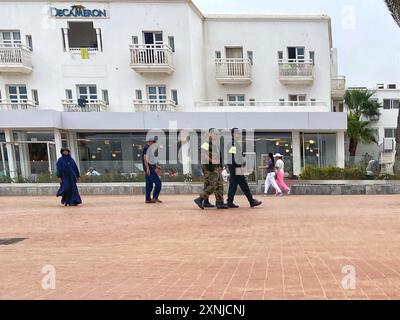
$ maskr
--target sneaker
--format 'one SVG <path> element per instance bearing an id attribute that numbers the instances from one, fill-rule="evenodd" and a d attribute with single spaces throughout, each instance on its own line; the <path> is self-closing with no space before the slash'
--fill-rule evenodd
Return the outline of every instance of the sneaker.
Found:
<path id="1" fill-rule="evenodd" d="M 153 200 L 146 200 L 145 203 L 148 204 L 152 204 L 157 203 Z"/>
<path id="2" fill-rule="evenodd" d="M 203 207 L 206 208 L 213 208 L 216 206 L 212 204 L 211 204 L 208 199 L 205 199 L 203 202 Z"/>
<path id="3" fill-rule="evenodd" d="M 258 206 L 262 204 L 262 201 L 260 201 L 255 199 L 254 198 L 252 202 L 250 202 L 250 207 L 252 208 Z"/>
<path id="4" fill-rule="evenodd" d="M 231 203 L 227 203 L 227 207 L 230 208 L 238 208 L 240 207 L 232 202 Z"/>
<path id="5" fill-rule="evenodd" d="M 287 193 L 287 195 L 290 195 L 291 193 L 291 189 L 289 189 Z"/>
<path id="6" fill-rule="evenodd" d="M 204 201 L 201 197 L 197 197 L 199 198 L 194 199 L 194 201 L 199 208 L 203 210 L 204 209 L 203 202 Z"/>
<path id="7" fill-rule="evenodd" d="M 283 193 L 281 192 L 276 194 L 275 195 L 275 196 L 279 196 L 279 197 L 283 196 Z"/>
<path id="8" fill-rule="evenodd" d="M 151 199 L 156 203 L 162 203 L 162 201 L 158 199 Z"/>
<path id="9" fill-rule="evenodd" d="M 228 209 L 228 208 L 227 204 L 226 204 L 222 202 L 217 202 L 216 204 L 216 208 L 219 209 Z"/>

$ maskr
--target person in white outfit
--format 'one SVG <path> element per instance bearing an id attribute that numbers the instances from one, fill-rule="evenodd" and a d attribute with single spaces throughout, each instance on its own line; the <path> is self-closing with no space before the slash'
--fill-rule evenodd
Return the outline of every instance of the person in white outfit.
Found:
<path id="1" fill-rule="evenodd" d="M 268 154 L 269 157 L 269 161 L 268 159 L 266 170 L 267 170 L 267 174 L 265 182 L 265 187 L 264 192 L 266 196 L 271 185 L 275 190 L 277 196 L 281 196 L 282 192 L 277 183 L 275 179 L 275 163 L 274 158 L 272 152 Z"/>

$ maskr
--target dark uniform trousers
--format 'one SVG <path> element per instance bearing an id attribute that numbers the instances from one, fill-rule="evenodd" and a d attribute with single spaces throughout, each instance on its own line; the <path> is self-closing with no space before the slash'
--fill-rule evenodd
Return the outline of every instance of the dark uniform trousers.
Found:
<path id="1" fill-rule="evenodd" d="M 233 203 L 234 197 L 236 193 L 237 189 L 238 185 L 239 186 L 247 198 L 250 203 L 253 199 L 249 186 L 245 177 L 246 176 L 240 175 L 236 175 L 234 171 L 235 167 L 231 168 L 230 169 L 230 176 L 228 193 L 228 197 L 227 202 L 229 203 Z"/>

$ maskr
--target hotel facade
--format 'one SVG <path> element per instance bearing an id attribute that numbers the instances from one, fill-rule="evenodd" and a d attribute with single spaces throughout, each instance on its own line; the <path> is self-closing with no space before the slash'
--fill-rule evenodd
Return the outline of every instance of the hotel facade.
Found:
<path id="1" fill-rule="evenodd" d="M 343 104 L 346 85 L 344 77 L 338 75 L 337 52 L 332 43 L 331 21 L 327 15 L 204 15 L 190 0 L 150 1 L 79 1 L 71 2 L 18 0 L 0 3 L 0 174 L 13 178 L 34 176 L 46 172 L 53 172 L 61 146 L 68 145 L 82 172 L 91 167 L 102 173 L 135 174 L 141 170 L 141 148 L 148 130 L 199 131 L 209 128 L 229 129 L 233 127 L 255 131 L 251 138 L 256 150 L 245 155 L 259 167 L 268 152 L 283 153 L 289 173 L 298 176 L 305 165 L 345 167 L 345 134 L 347 119 Z M 179 143 L 182 163 L 165 165 L 183 174 L 200 175 L 198 167 L 190 157 L 192 142 L 188 139 Z M 253 180 L 263 179 L 262 170 L 256 170 Z M 163 140 L 161 149 L 169 144 Z"/>

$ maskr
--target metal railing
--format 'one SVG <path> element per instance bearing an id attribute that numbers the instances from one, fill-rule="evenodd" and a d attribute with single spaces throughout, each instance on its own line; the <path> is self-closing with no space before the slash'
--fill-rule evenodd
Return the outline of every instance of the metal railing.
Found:
<path id="1" fill-rule="evenodd" d="M 67 51 L 73 54 L 81 54 L 82 49 L 87 49 L 89 54 L 92 53 L 96 53 L 100 50 L 98 48 L 94 48 L 94 47 L 92 48 L 68 48 Z"/>
<path id="2" fill-rule="evenodd" d="M 285 108 L 286 107 L 290 108 L 303 107 L 327 107 L 327 103 L 319 101 L 234 101 L 236 102 L 230 101 L 201 101 L 195 103 L 195 107 L 238 107 L 281 107 Z"/>
<path id="3" fill-rule="evenodd" d="M 216 78 L 251 78 L 251 62 L 249 59 L 239 58 L 229 58 L 225 59 L 215 59 L 216 71 Z"/>
<path id="4" fill-rule="evenodd" d="M 166 111 L 171 112 L 176 111 L 176 105 L 175 101 L 166 99 L 164 100 L 165 99 L 161 100 L 134 100 L 133 102 L 134 110 L 137 112 L 158 111 Z"/>
<path id="5" fill-rule="evenodd" d="M 313 72 L 314 66 L 313 61 L 309 59 L 295 60 L 285 60 L 281 59 L 283 60 L 279 60 L 279 73 L 281 77 L 313 77 Z"/>
<path id="6" fill-rule="evenodd" d="M 32 67 L 31 58 L 31 50 L 27 47 L 23 45 L 15 45 L 0 43 L 0 65 L 6 65 L 21 64 L 30 68 Z"/>
<path id="7" fill-rule="evenodd" d="M 86 102 L 84 106 L 80 106 L 76 100 L 65 99 L 61 101 L 64 108 L 64 111 L 69 112 L 106 112 L 107 110 L 107 105 L 105 101 L 96 99 L 97 100 L 86 100 Z"/>
<path id="8" fill-rule="evenodd" d="M 164 65 L 173 66 L 173 54 L 172 50 L 168 45 L 162 44 L 146 44 L 142 45 L 136 44 L 134 45 L 130 45 L 131 61 L 131 65 Z"/>
<path id="9" fill-rule="evenodd" d="M 22 110 L 35 109 L 37 106 L 34 101 L 28 100 L 18 100 L 2 99 L 4 100 L 0 100 L 0 109 L 11 110 Z"/>
<path id="10" fill-rule="evenodd" d="M 332 90 L 335 91 L 345 91 L 346 89 L 346 80 L 345 76 L 336 76 L 331 78 Z"/>

